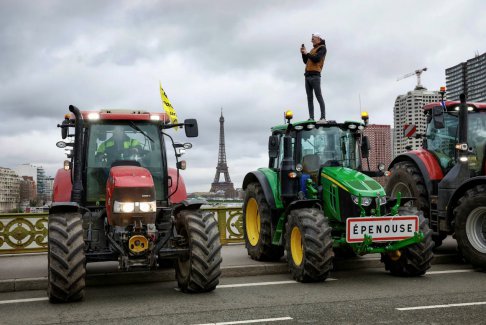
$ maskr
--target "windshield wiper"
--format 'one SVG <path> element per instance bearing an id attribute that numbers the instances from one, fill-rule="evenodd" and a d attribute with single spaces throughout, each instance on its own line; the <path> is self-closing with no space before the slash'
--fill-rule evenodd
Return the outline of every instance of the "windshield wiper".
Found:
<path id="1" fill-rule="evenodd" d="M 132 122 L 134 121 L 129 121 L 129 124 L 132 128 L 141 133 L 153 143 L 155 142 L 152 138 L 136 125 Z"/>

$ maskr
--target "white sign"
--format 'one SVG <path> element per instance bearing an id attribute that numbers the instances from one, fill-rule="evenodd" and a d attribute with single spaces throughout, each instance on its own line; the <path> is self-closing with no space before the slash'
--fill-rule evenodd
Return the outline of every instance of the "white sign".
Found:
<path id="1" fill-rule="evenodd" d="M 348 218 L 346 225 L 346 242 L 351 243 L 364 242 L 364 236 L 367 235 L 372 237 L 373 242 L 396 241 L 412 237 L 418 230 L 419 223 L 418 216 L 397 216 L 393 217 L 368 217 Z"/>

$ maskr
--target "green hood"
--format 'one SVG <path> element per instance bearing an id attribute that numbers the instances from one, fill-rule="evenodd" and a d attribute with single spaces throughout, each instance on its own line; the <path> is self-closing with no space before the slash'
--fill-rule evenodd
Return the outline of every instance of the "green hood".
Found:
<path id="1" fill-rule="evenodd" d="M 386 195 L 384 188 L 376 181 L 370 177 L 358 171 L 343 167 L 323 167 L 321 175 L 322 183 L 329 181 L 333 183 L 351 194 L 357 196 L 361 194 L 362 197 L 371 197 L 384 196 Z"/>

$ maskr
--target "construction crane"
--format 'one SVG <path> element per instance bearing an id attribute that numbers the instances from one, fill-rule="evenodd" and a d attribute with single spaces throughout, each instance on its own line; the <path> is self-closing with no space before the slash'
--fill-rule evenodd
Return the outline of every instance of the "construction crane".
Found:
<path id="1" fill-rule="evenodd" d="M 404 75 L 398 78 L 397 81 L 399 81 L 401 80 L 409 77 L 415 75 L 417 76 L 417 84 L 415 88 L 416 90 L 419 89 L 424 89 L 424 88 L 421 83 L 421 76 L 422 72 L 427 71 L 427 69 L 425 66 L 424 68 L 416 70 L 415 71 Z"/>

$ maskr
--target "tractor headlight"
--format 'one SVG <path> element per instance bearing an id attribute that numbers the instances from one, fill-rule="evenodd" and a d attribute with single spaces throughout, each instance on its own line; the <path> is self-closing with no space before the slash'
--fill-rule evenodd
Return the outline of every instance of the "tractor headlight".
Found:
<path id="1" fill-rule="evenodd" d="M 135 207 L 135 203 L 133 202 L 120 202 L 116 201 L 114 202 L 113 211 L 116 213 L 130 213 L 134 212 Z"/>
<path id="2" fill-rule="evenodd" d="M 152 202 L 140 202 L 139 207 L 140 211 L 145 213 L 150 212 L 156 212 L 156 202 L 154 201 L 150 201 Z"/>
<path id="3" fill-rule="evenodd" d="M 145 213 L 156 212 L 156 201 L 142 202 L 120 202 L 116 201 L 114 202 L 113 211 L 116 213 L 129 213 L 138 212 Z"/>
<path id="4" fill-rule="evenodd" d="M 372 202 L 372 198 L 368 197 L 361 197 L 361 204 L 364 206 L 370 206 L 371 202 Z M 352 199 L 355 204 L 359 204 L 359 197 L 352 195 Z"/>
<path id="5" fill-rule="evenodd" d="M 385 205 L 387 201 L 385 196 L 381 196 L 383 197 L 379 197 L 379 201 L 380 205 Z"/>

